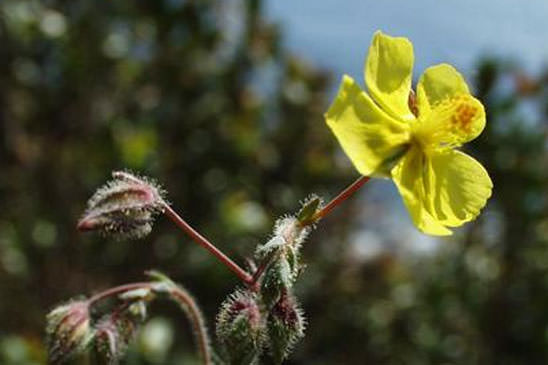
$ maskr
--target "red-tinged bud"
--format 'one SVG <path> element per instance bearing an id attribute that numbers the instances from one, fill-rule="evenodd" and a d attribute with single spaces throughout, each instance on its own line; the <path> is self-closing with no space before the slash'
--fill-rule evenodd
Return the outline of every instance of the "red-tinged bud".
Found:
<path id="1" fill-rule="evenodd" d="M 305 322 L 303 313 L 299 306 L 295 297 L 288 292 L 284 292 L 276 304 L 272 308 L 268 320 L 268 335 L 270 339 L 269 343 L 270 351 L 276 363 L 281 363 L 289 354 L 296 343 L 304 336 Z"/>
<path id="2" fill-rule="evenodd" d="M 81 231 L 89 231 L 96 230 L 108 235 L 112 235 L 119 238 L 140 238 L 146 236 L 151 230 L 155 215 L 163 210 L 165 204 L 162 196 L 163 192 L 156 184 L 146 179 L 138 177 L 126 172 L 113 172 L 113 180 L 98 189 L 88 202 L 88 208 L 78 223 L 77 229 Z"/>
<path id="3" fill-rule="evenodd" d="M 53 364 L 59 364 L 66 361 L 75 355 L 85 350 L 93 337 L 94 331 L 90 325 L 89 303 L 84 300 L 70 302 L 60 306 L 51 311 L 47 316 L 47 341 L 49 362 Z"/>
<path id="4" fill-rule="evenodd" d="M 95 327 L 95 347 L 98 358 L 102 364 L 112 365 L 117 364 L 125 352 L 131 340 L 134 338 L 139 326 L 139 320 L 130 315 L 122 313 L 115 312 L 104 317 L 98 321 Z"/>
<path id="5" fill-rule="evenodd" d="M 237 291 L 225 300 L 217 317 L 217 335 L 222 345 L 230 364 L 254 364 L 257 360 L 261 353 L 264 337 L 264 326 L 260 310 L 256 300 L 256 295 L 248 291 Z"/>

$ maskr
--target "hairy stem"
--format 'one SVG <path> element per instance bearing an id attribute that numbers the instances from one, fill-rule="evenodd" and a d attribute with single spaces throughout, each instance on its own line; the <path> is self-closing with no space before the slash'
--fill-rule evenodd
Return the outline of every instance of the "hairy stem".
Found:
<path id="1" fill-rule="evenodd" d="M 212 356 L 209 338 L 203 316 L 199 308 L 191 295 L 182 288 L 178 286 L 174 286 L 170 289 L 169 293 L 173 300 L 177 302 L 181 308 L 186 314 L 190 321 L 192 326 L 196 342 L 204 365 L 212 365 Z"/>
<path id="2" fill-rule="evenodd" d="M 203 316 L 192 296 L 179 286 L 172 285 L 168 292 L 172 300 L 178 303 L 189 319 L 191 323 L 198 349 L 204 365 L 212 365 L 212 356 L 209 337 Z M 96 294 L 88 299 L 89 306 L 101 300 L 130 291 L 140 289 L 153 289 L 155 284 L 150 282 L 135 282 L 111 288 Z M 124 303 L 113 312 L 113 315 L 117 315 L 127 307 L 128 303 Z"/>
<path id="3" fill-rule="evenodd" d="M 166 203 L 164 203 L 164 207 L 165 213 L 169 219 L 173 221 L 178 227 L 191 237 L 192 240 L 207 250 L 212 254 L 228 268 L 232 271 L 246 284 L 251 284 L 253 280 L 252 276 L 233 261 L 213 244 L 194 229 L 181 217 Z"/>
<path id="4" fill-rule="evenodd" d="M 151 283 L 147 282 L 135 282 L 137 283 L 132 283 L 119 286 L 108 289 L 102 292 L 96 294 L 88 299 L 89 306 L 97 302 L 103 299 L 129 291 L 139 289 L 148 289 L 152 287 Z"/>
<path id="5" fill-rule="evenodd" d="M 366 183 L 370 180 L 370 176 L 362 176 L 359 178 L 344 190 L 334 198 L 319 211 L 314 214 L 312 218 L 306 221 L 301 223 L 302 226 L 306 226 L 312 224 L 316 222 L 327 215 L 337 206 L 346 200 L 351 196 L 358 190 Z"/>

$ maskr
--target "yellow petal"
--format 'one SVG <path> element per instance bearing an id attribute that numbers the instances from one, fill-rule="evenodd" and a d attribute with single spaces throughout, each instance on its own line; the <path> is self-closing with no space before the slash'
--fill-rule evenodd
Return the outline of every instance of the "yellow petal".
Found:
<path id="1" fill-rule="evenodd" d="M 433 149 L 451 147 L 449 148 L 457 147 L 477 137 L 484 129 L 486 120 L 484 108 L 480 101 L 469 94 L 457 94 L 436 104 L 427 116 L 420 116 L 417 122 L 413 124 L 412 128 L 414 137 L 427 149 Z"/>
<path id="2" fill-rule="evenodd" d="M 410 41 L 406 38 L 397 38 L 388 36 L 380 32 L 376 32 L 373 38 L 369 51 L 365 66 L 365 81 L 369 91 L 377 103 L 394 117 L 404 121 L 414 120 L 414 116 L 408 106 L 408 99 L 411 88 L 413 61 L 414 63 L 413 47 Z"/>
<path id="3" fill-rule="evenodd" d="M 423 232 L 434 235 L 448 235 L 452 232 L 446 227 L 457 227 L 475 218 L 485 205 L 487 200 L 490 196 L 493 184 L 483 166 L 471 157 L 459 151 L 449 150 L 431 155 L 425 154 L 415 145 L 392 171 L 392 176 L 415 225 Z"/>
<path id="4" fill-rule="evenodd" d="M 419 116 L 427 115 L 435 105 L 440 103 L 447 99 L 449 99 L 456 95 L 470 94 L 468 87 L 465 80 L 459 72 L 449 64 L 440 64 L 427 68 L 419 80 L 417 87 L 417 100 Z"/>
<path id="5" fill-rule="evenodd" d="M 333 103 L 325 115 L 326 121 L 337 138 L 343 149 L 359 172 L 363 175 L 368 176 L 378 172 L 379 168 L 388 160 L 401 153 L 402 149 L 409 141 L 409 125 L 392 118 L 377 106 L 371 99 L 356 83 L 351 77 L 345 75 L 342 80 L 341 86 Z"/>
<path id="6" fill-rule="evenodd" d="M 427 170 L 427 165 L 426 156 L 416 144 L 406 154 L 404 158 L 396 165 L 392 171 L 392 177 L 409 212 L 413 222 L 418 229 L 427 234 L 443 236 L 452 234 L 453 233 L 431 215 L 427 208 L 427 193 L 426 189 L 428 176 L 424 174 Z"/>
<path id="7" fill-rule="evenodd" d="M 426 204 L 431 214 L 437 221 L 446 226 L 455 227 L 474 219 L 485 205 L 487 200 L 491 195 L 493 184 L 488 174 L 481 164 L 471 157 L 459 151 L 453 150 L 448 150 L 441 153 L 437 153 L 427 157 L 428 165 L 427 169 L 429 177 L 426 189 L 428 200 Z"/>

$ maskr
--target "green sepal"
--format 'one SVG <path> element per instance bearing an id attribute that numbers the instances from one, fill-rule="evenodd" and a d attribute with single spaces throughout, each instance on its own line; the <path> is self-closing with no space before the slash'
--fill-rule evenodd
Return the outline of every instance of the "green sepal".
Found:
<path id="1" fill-rule="evenodd" d="M 300 210 L 297 215 L 297 220 L 301 223 L 307 222 L 307 221 L 311 220 L 318 210 L 320 206 L 322 201 L 320 197 L 316 196 L 313 196 L 305 202 Z"/>

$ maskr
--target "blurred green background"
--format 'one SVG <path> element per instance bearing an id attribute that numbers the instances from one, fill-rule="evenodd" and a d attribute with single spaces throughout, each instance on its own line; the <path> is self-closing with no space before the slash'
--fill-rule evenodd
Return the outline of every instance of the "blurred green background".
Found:
<path id="1" fill-rule="evenodd" d="M 156 268 L 166 272 L 193 292 L 203 307 L 211 330 L 218 306 L 238 282 L 233 275 L 161 217 L 145 241 L 116 242 L 91 234 L 77 234 L 75 225 L 93 191 L 109 178 L 110 170 L 127 168 L 157 178 L 169 192 L 169 199 L 182 216 L 239 262 L 267 237 L 275 218 L 298 209 L 298 202 L 314 191 L 329 198 L 358 177 L 324 124 L 322 116 L 340 74 L 311 64 L 305 51 L 284 45 L 281 28 L 265 18 L 260 0 L 227 1 L 189 0 L 102 2 L 88 0 L 0 1 L 0 302 L 0 364 L 44 364 L 44 315 L 58 302 L 126 282 L 142 280 L 145 269 Z M 287 364 L 548 364 L 548 72 L 527 73 L 515 62 L 486 57 L 475 60 L 468 78 L 488 111 L 488 125 L 483 135 L 467 147 L 489 170 L 495 185 L 494 195 L 481 217 L 449 239 L 432 242 L 420 251 L 398 247 L 425 247 L 425 237 L 409 234 L 409 218 L 392 213 L 393 206 L 401 206 L 389 181 L 376 181 L 322 222 L 305 247 L 306 271 L 296 287 L 309 321 L 307 333 Z M 124 364 L 193 363 L 197 361 L 188 325 L 173 306 L 160 303 L 128 354 Z M 360 48 L 365 53 L 371 34 L 363 33 Z"/>

